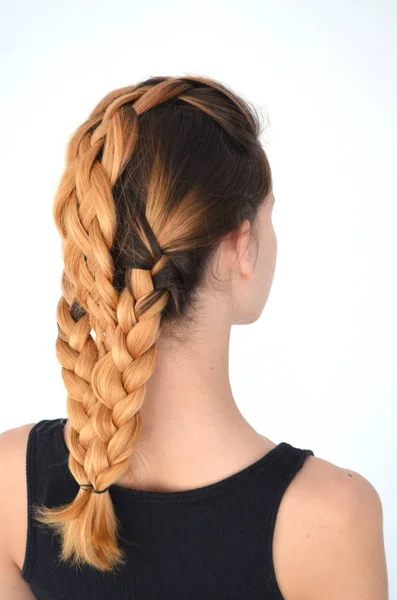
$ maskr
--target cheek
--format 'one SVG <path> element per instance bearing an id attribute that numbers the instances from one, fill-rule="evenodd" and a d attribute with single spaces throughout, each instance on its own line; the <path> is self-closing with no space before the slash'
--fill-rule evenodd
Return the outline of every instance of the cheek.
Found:
<path id="1" fill-rule="evenodd" d="M 277 236 L 273 224 L 270 220 L 266 226 L 266 230 L 264 234 L 263 255 L 263 259 L 267 264 L 271 264 L 274 262 L 277 252 Z"/>
<path id="2" fill-rule="evenodd" d="M 278 244 L 277 236 L 275 231 L 273 227 L 274 243 L 274 258 L 276 259 L 277 256 Z"/>
<path id="3" fill-rule="evenodd" d="M 260 262 L 260 272 L 262 285 L 266 285 L 272 281 L 274 274 L 277 255 L 277 249 L 278 247 L 276 234 L 272 225 L 271 224 L 266 232 L 266 236 L 264 239 L 264 243 L 261 249 Z"/>
<path id="4" fill-rule="evenodd" d="M 277 253 L 277 238 L 275 230 L 274 225 L 271 219 L 268 225 L 267 235 L 267 239 L 269 256 L 275 257 Z"/>

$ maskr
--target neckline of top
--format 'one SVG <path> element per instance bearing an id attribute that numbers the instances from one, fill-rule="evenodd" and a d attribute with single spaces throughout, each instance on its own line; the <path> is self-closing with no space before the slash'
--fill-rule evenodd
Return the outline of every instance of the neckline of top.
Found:
<path id="1" fill-rule="evenodd" d="M 284 440 L 272 448 L 264 455 L 252 463 L 240 470 L 222 479 L 204 486 L 185 490 L 171 491 L 160 491 L 146 490 L 112 484 L 109 489 L 110 495 L 122 498 L 157 502 L 170 501 L 180 502 L 180 501 L 197 499 L 211 496 L 226 488 L 246 480 L 247 476 L 263 470 L 269 467 L 292 446 Z M 68 418 L 60 418 L 58 432 L 63 451 L 67 460 L 69 456 L 69 451 L 64 438 L 63 432 L 63 428 Z"/>

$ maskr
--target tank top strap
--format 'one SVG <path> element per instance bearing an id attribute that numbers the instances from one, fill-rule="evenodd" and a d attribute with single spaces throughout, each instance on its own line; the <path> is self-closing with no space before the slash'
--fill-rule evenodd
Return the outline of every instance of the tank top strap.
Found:
<path id="1" fill-rule="evenodd" d="M 271 470 L 280 483 L 280 489 L 286 488 L 302 467 L 307 456 L 314 456 L 314 452 L 310 449 L 298 447 L 286 442 L 282 442 L 279 446 L 280 450 L 277 454 L 277 458 L 273 465 Z"/>
<path id="2" fill-rule="evenodd" d="M 261 525 L 264 536 L 263 545 L 265 549 L 265 554 L 264 559 L 268 569 L 268 577 L 266 583 L 268 597 L 274 600 L 285 600 L 279 587 L 273 560 L 273 543 L 277 518 L 282 500 L 290 484 L 302 468 L 308 456 L 314 456 L 314 452 L 310 449 L 297 447 L 286 442 L 282 442 L 282 451 L 278 454 L 277 459 L 270 468 L 263 485 L 263 498 L 266 511 L 264 521 Z"/>
<path id="3" fill-rule="evenodd" d="M 30 431 L 28 441 L 26 454 L 28 491 L 31 501 L 37 503 L 60 503 L 71 500 L 73 496 L 68 498 L 68 489 L 74 480 L 67 467 L 68 458 L 63 449 L 64 442 L 62 438 L 63 427 L 66 422 L 66 418 L 44 419 L 35 424 Z"/>
<path id="4" fill-rule="evenodd" d="M 28 581 L 39 537 L 45 530 L 45 526 L 34 518 L 33 511 L 35 505 L 56 506 L 72 500 L 76 493 L 73 484 L 74 480 L 67 467 L 68 459 L 63 450 L 60 436 L 67 418 L 44 419 L 36 423 L 30 430 L 27 443 L 26 456 L 27 516 L 27 541 L 24 561 L 22 569 L 22 577 Z"/>

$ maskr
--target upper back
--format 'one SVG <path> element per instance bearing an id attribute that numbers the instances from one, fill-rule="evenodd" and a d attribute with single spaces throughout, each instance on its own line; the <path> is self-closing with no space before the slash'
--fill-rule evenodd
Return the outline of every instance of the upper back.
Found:
<path id="1" fill-rule="evenodd" d="M 218 598 L 262 598 L 282 600 L 307 600 L 320 597 L 325 600 L 338 598 L 383 600 L 387 599 L 387 583 L 381 522 L 382 518 L 379 497 L 371 484 L 359 474 L 336 466 L 313 455 L 312 451 L 297 448 L 285 443 L 279 445 L 249 468 L 217 484 L 179 493 L 160 493 L 131 490 L 114 486 L 110 493 L 120 520 L 128 557 L 127 570 L 110 578 L 88 570 L 72 574 L 67 565 L 57 565 L 58 541 L 31 518 L 31 503 L 60 504 L 72 500 L 79 489 L 67 468 L 67 455 L 62 433 L 63 419 L 25 425 L 0 435 L 0 527 L 5 533 L 2 539 L 3 550 L 19 569 L 21 580 L 29 583 L 37 598 L 72 598 L 71 587 L 65 592 L 65 586 L 85 587 L 84 598 L 105 598 L 111 590 L 113 598 L 169 598 L 185 597 L 188 588 L 190 597 L 203 598 L 203 590 L 211 591 Z M 358 530 L 362 538 L 359 542 L 367 548 L 365 557 L 350 547 Z M 339 596 L 333 594 L 328 578 L 333 574 L 340 577 Z M 352 574 L 350 583 L 347 569 L 342 569 L 340 553 L 350 556 Z M 371 516 L 371 526 L 365 526 L 359 516 L 365 514 Z M 7 502 L 12 489 L 13 503 Z M 360 576 L 363 589 L 358 589 Z M 345 588 L 351 595 L 344 595 Z"/>

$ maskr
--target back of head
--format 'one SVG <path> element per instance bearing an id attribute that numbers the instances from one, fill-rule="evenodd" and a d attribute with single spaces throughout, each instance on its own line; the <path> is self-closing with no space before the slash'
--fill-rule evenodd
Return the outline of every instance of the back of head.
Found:
<path id="1" fill-rule="evenodd" d="M 123 562 L 123 551 L 118 545 L 118 523 L 108 488 L 126 472 L 139 439 L 141 423 L 140 409 L 145 397 L 145 384 L 156 367 L 156 341 L 162 331 L 182 328 L 193 320 L 197 291 L 205 285 L 208 268 L 221 239 L 246 219 L 254 223 L 258 208 L 272 190 L 271 172 L 268 161 L 259 140 L 260 130 L 259 120 L 253 108 L 219 82 L 202 77 L 154 77 L 135 85 L 119 89 L 107 94 L 73 135 L 68 144 L 65 169 L 55 197 L 54 218 L 63 243 L 64 269 L 62 280 L 62 293 L 57 310 L 58 334 L 56 349 L 67 391 L 69 470 L 81 487 L 73 501 L 60 507 L 37 507 L 36 518 L 54 528 L 62 537 L 61 561 L 71 559 L 74 565 L 88 564 L 102 571 L 110 571 Z"/>

